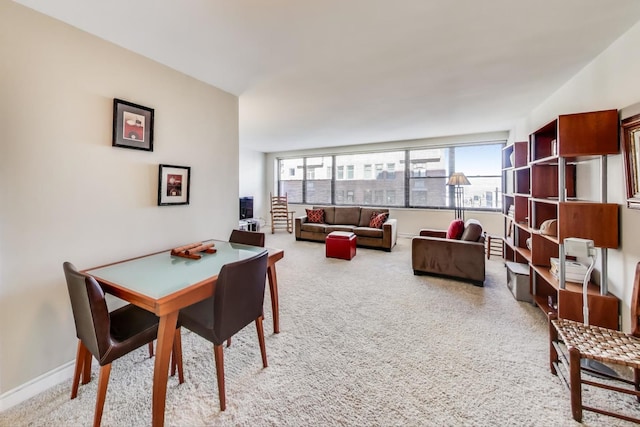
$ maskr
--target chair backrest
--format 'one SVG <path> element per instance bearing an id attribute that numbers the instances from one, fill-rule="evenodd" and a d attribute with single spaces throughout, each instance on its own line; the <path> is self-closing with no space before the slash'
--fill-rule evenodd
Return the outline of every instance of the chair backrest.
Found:
<path id="1" fill-rule="evenodd" d="M 256 232 L 240 230 L 233 229 L 229 238 L 229 242 L 255 246 L 261 247 L 265 247 L 265 234 L 260 232 Z"/>
<path id="2" fill-rule="evenodd" d="M 270 192 L 271 202 L 271 210 L 273 213 L 278 212 L 278 213 L 283 212 L 286 214 L 288 212 L 288 208 L 287 193 L 283 196 L 279 195 L 273 196 Z"/>
<path id="3" fill-rule="evenodd" d="M 638 262 L 636 266 L 632 296 L 631 305 L 630 304 L 631 313 L 631 317 L 630 321 L 631 325 L 631 334 L 637 337 L 640 337 L 640 318 L 639 320 L 640 312 L 640 262 Z"/>
<path id="4" fill-rule="evenodd" d="M 216 285 L 213 304 L 214 315 L 213 330 L 215 338 L 214 343 L 219 345 L 235 334 L 250 323 L 256 320 L 263 312 L 268 253 L 266 251 L 261 254 L 247 259 L 224 265 L 220 271 Z"/>
<path id="5" fill-rule="evenodd" d="M 99 360 L 109 347 L 110 327 L 110 317 L 103 290 L 93 277 L 84 275 L 77 270 L 73 264 L 65 262 L 63 266 L 73 313 L 77 336 L 92 354 Z"/>

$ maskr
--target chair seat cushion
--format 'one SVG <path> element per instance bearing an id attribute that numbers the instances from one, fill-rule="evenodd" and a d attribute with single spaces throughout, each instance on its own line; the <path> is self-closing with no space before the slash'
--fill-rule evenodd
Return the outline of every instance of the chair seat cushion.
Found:
<path id="1" fill-rule="evenodd" d="M 212 297 L 211 297 L 180 310 L 179 319 L 179 324 L 184 327 L 190 330 L 209 341 L 218 344 L 213 333 L 214 313 L 213 306 L 214 302 Z"/>
<path id="2" fill-rule="evenodd" d="M 99 361 L 101 366 L 109 363 L 141 346 L 149 343 L 156 339 L 158 330 L 158 317 L 148 311 L 131 304 L 125 306 L 115 310 L 110 313 L 110 319 L 111 335 L 114 341 L 111 348 Z"/>

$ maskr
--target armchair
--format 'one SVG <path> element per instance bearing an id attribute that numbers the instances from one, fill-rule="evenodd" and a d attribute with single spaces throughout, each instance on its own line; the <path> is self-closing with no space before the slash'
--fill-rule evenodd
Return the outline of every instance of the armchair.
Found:
<path id="1" fill-rule="evenodd" d="M 475 220 L 467 220 L 460 240 L 447 237 L 447 230 L 421 229 L 419 236 L 412 238 L 412 267 L 415 275 L 426 274 L 445 276 L 469 281 L 478 286 L 483 286 L 485 278 L 485 235 L 479 222 Z"/>

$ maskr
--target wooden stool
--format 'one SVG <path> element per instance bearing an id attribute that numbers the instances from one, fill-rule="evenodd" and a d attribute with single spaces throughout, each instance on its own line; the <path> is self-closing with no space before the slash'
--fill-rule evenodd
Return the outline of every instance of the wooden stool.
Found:
<path id="1" fill-rule="evenodd" d="M 486 251 L 487 259 L 490 259 L 490 255 L 498 255 L 502 258 L 504 257 L 503 248 L 503 238 L 500 236 L 493 236 L 487 234 L 486 239 Z"/>

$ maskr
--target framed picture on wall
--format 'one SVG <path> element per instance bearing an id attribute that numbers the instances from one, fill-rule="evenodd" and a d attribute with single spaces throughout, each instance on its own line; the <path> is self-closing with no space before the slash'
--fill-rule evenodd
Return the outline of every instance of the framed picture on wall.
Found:
<path id="1" fill-rule="evenodd" d="M 150 108 L 139 105 L 115 98 L 113 106 L 113 123 L 112 146 L 143 150 L 148 151 L 153 151 L 153 140 L 154 110 Z"/>
<path id="2" fill-rule="evenodd" d="M 177 205 L 189 205 L 190 177 L 190 167 L 159 164 L 159 171 L 158 196 L 158 206 Z"/>

